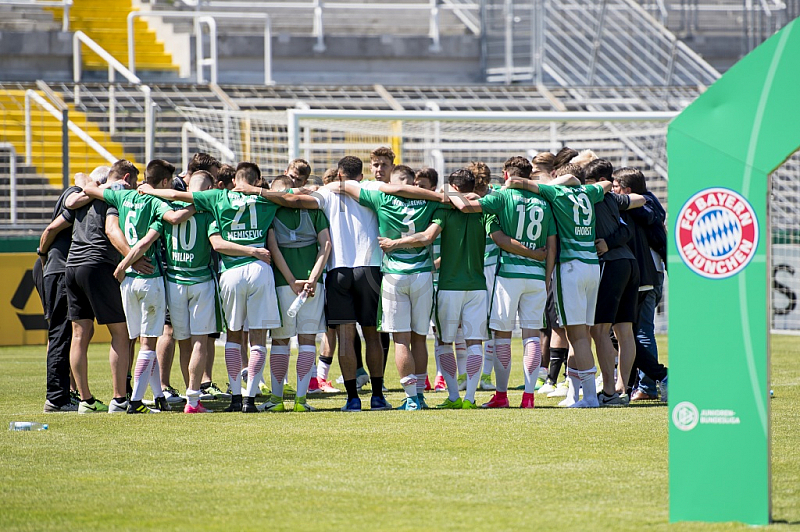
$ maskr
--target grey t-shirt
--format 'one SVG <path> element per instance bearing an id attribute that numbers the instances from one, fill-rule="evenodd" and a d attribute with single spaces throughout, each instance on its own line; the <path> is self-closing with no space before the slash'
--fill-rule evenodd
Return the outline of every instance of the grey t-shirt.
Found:
<path id="1" fill-rule="evenodd" d="M 621 219 L 620 210 L 627 210 L 630 205 L 630 198 L 626 195 L 620 195 L 609 192 L 604 197 L 603 201 L 595 204 L 596 222 L 596 238 L 605 240 L 609 248 L 607 252 L 599 256 L 601 262 L 625 259 L 636 260 L 634 255 L 627 244 L 633 235 L 633 228 L 629 226 Z"/>
<path id="2" fill-rule="evenodd" d="M 47 259 L 44 269 L 44 276 L 64 273 L 67 259 L 72 239 L 72 228 L 66 228 L 58 233 L 48 250 Z M 64 204 L 68 196 L 74 192 L 81 192 L 81 188 L 76 186 L 71 186 L 65 190 L 59 198 L 54 208 L 53 213 L 52 220 L 54 220 L 67 210 Z"/>
<path id="3" fill-rule="evenodd" d="M 106 263 L 114 266 L 120 261 L 120 255 L 110 242 L 105 233 L 105 223 L 107 215 L 119 216 L 117 209 L 100 200 L 94 200 L 88 204 L 74 211 L 70 210 L 65 211 L 65 218 L 73 223 L 72 242 L 66 264 L 68 267 Z"/>

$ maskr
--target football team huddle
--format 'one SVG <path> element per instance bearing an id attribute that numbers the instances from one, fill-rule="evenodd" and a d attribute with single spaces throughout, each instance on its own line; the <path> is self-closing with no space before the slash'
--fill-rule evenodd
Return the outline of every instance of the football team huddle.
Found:
<path id="1" fill-rule="evenodd" d="M 49 325 L 46 411 L 154 413 L 185 402 L 184 413 L 208 413 L 201 400 L 229 398 L 226 412 L 285 411 L 284 397 L 294 396 L 293 411 L 313 411 L 308 395 L 338 391 L 327 378 L 336 347 L 347 400 L 342 411 L 361 411 L 360 387 L 371 383 L 370 410 L 426 410 L 425 391 L 447 391 L 441 409 L 507 408 L 514 331 L 521 329 L 524 388 L 520 408 L 534 408 L 536 392 L 562 398 L 562 407 L 589 408 L 649 399 L 667 400 L 667 370 L 658 360 L 653 321 L 663 285 L 666 254 L 665 212 L 638 169 L 618 168 L 591 152 L 570 149 L 509 158 L 502 167 L 502 184 L 494 183 L 488 165 L 476 161 L 441 180 L 435 169 L 399 166 L 390 147 L 372 150 L 369 168 L 375 180 L 364 180 L 364 161 L 346 155 L 317 182 L 306 160 L 293 159 L 283 175 L 265 179 L 256 163 L 223 164 L 200 152 L 179 177 L 169 161 L 150 160 L 141 184 L 137 167 L 125 159 L 76 178 L 76 185 L 64 191 L 41 238 L 34 275 Z M 107 405 L 91 395 L 87 373 L 87 352 L 95 321 L 109 328 L 113 397 Z M 384 375 L 390 341 L 405 400 L 395 408 L 384 398 Z M 216 342 L 222 332 L 229 389 L 224 393 L 211 380 Z M 176 342 L 186 394 L 168 384 Z M 428 377 L 428 335 L 434 336 L 437 374 L 432 387 Z M 286 380 L 295 341 L 297 382 L 293 391 Z M 478 388 L 496 392 L 486 404 L 475 404 Z M 149 385 L 155 401 L 143 401 Z"/>

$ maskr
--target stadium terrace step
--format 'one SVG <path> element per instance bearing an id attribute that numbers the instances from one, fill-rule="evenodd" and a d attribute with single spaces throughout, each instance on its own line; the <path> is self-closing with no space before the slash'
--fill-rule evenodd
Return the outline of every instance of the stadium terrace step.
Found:
<path id="1" fill-rule="evenodd" d="M 130 0 L 74 0 L 69 16 L 71 32 L 81 30 L 123 64 L 127 64 L 127 17 L 130 12 L 136 10 Z M 180 68 L 173 61 L 171 54 L 165 51 L 164 44 L 157 40 L 155 32 L 149 29 L 145 20 L 135 22 L 136 61 L 138 70 L 150 70 L 177 73 Z M 82 55 L 83 67 L 89 70 L 102 70 L 107 68 L 107 63 L 85 48 Z M 54 8 L 49 8 L 57 21 L 61 21 L 62 11 Z"/>

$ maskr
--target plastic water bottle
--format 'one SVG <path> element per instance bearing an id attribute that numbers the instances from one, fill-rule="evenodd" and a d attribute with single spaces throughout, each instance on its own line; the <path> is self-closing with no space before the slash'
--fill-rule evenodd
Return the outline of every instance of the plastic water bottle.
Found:
<path id="1" fill-rule="evenodd" d="M 48 429 L 48 424 L 44 424 L 36 422 L 10 422 L 9 430 L 14 431 L 40 431 Z"/>
<path id="2" fill-rule="evenodd" d="M 294 318 L 298 313 L 303 304 L 305 303 L 308 297 L 308 292 L 304 289 L 296 298 L 291 305 L 287 311 L 287 316 Z"/>

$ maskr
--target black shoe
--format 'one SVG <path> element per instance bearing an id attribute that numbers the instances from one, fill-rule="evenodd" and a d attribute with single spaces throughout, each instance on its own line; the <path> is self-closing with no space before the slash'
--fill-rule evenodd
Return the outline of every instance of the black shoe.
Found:
<path id="1" fill-rule="evenodd" d="M 248 397 L 244 399 L 243 405 L 241 409 L 242 413 L 258 413 L 259 411 L 256 406 L 254 402 L 254 398 Z"/>
<path id="2" fill-rule="evenodd" d="M 129 401 L 127 412 L 129 414 L 148 414 L 152 411 L 147 407 L 143 405 L 141 401 Z"/>
<path id="3" fill-rule="evenodd" d="M 171 407 L 164 396 L 155 398 L 155 408 L 163 412 L 171 411 Z"/>
<path id="4" fill-rule="evenodd" d="M 242 401 L 242 395 L 233 395 L 231 398 L 231 402 L 228 408 L 223 411 L 227 412 L 241 412 L 243 408 Z"/>

